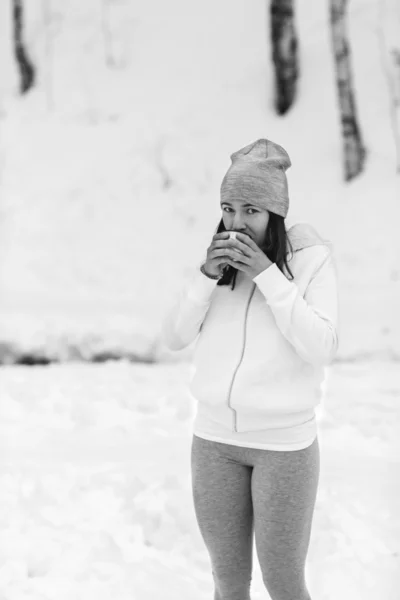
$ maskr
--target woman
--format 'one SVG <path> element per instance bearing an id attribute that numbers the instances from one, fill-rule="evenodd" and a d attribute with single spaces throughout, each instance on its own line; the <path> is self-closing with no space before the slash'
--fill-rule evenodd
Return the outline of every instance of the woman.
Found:
<path id="1" fill-rule="evenodd" d="M 192 483 L 194 506 L 199 528 L 210 557 L 215 589 L 214 600 L 249 600 L 252 567 L 253 533 L 264 583 L 272 600 L 311 600 L 305 581 L 305 567 L 319 478 L 320 457 L 314 408 L 321 400 L 325 366 L 335 357 L 338 345 L 338 303 L 336 270 L 330 244 L 322 239 L 311 225 L 300 223 L 286 231 L 285 222 L 289 206 L 286 170 L 292 163 L 283 147 L 265 139 L 261 139 L 232 154 L 232 163 L 221 184 L 222 219 L 207 251 L 206 260 L 179 296 L 164 322 L 164 340 L 171 350 L 180 350 L 197 339 L 193 359 L 194 373 L 189 390 L 198 403 L 191 449 Z M 228 238 L 236 230 L 236 239 Z"/>

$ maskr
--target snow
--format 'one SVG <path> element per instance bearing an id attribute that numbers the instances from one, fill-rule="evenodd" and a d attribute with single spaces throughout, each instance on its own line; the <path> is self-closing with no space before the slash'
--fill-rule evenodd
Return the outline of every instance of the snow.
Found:
<path id="1" fill-rule="evenodd" d="M 1 368 L 3 395 L 1 406 L 0 447 L 0 598 L 18 600 L 110 598 L 111 593 L 122 599 L 163 597 L 203 599 L 212 597 L 212 580 L 208 556 L 198 530 L 192 502 L 190 466 L 191 426 L 195 408 L 184 387 L 190 377 L 190 363 L 141 365 L 118 360 L 101 365 L 76 363 L 33 368 L 10 366 Z M 400 522 L 397 501 L 400 491 L 399 463 L 400 379 L 396 364 L 361 362 L 334 365 L 329 373 L 329 393 L 318 413 L 321 471 L 307 567 L 307 579 L 312 597 L 324 600 L 347 599 L 366 600 L 378 597 L 396 600 L 399 582 Z M 252 599 L 266 598 L 258 562 L 254 561 Z"/>
<path id="2" fill-rule="evenodd" d="M 258 0 L 249 11 L 245 0 L 221 1 L 217 10 L 210 0 L 188 7 L 183 0 L 109 3 L 73 1 L 57 6 L 32 0 L 27 9 L 27 37 L 31 54 L 39 67 L 37 87 L 22 100 L 16 98 L 12 74 L 2 82 L 0 134 L 1 193 L 0 246 L 0 340 L 10 363 L 21 353 L 41 355 L 53 360 L 90 359 L 104 352 L 156 361 L 169 357 L 159 338 L 162 319 L 175 294 L 204 255 L 219 220 L 219 187 L 232 151 L 264 135 L 284 145 L 294 164 L 288 173 L 291 202 L 287 225 L 300 220 L 309 221 L 334 243 L 340 278 L 342 329 L 339 357 L 352 360 L 358 357 L 399 358 L 400 324 L 396 311 L 400 298 L 398 221 L 400 189 L 390 107 L 390 90 L 382 65 L 382 51 L 389 62 L 396 28 L 400 21 L 395 3 L 359 0 L 349 5 L 357 107 L 368 154 L 365 174 L 348 185 L 343 184 L 339 117 L 326 2 L 298 2 L 297 14 L 300 46 L 301 74 L 297 102 L 287 116 L 277 119 L 272 110 L 272 76 L 264 1 Z M 376 25 L 380 22 L 388 37 L 385 51 L 382 47 Z M 4 49 L 7 41 L 6 17 L 2 23 Z"/>
<path id="3" fill-rule="evenodd" d="M 0 600 L 80 600 L 110 598 L 212 598 L 211 566 L 196 522 L 191 495 L 190 466 L 191 428 L 196 408 L 187 394 L 191 348 L 173 355 L 159 340 L 162 318 L 204 254 L 220 218 L 219 187 L 233 151 L 262 136 L 285 146 L 294 164 L 288 173 L 291 204 L 287 224 L 307 220 L 334 243 L 339 275 L 341 323 L 339 356 L 329 370 L 325 403 L 318 409 L 321 473 L 306 574 L 313 599 L 397 600 L 399 585 L 399 443 L 400 272 L 399 263 L 400 176 L 396 172 L 396 152 L 387 73 L 399 73 L 390 61 L 400 32 L 400 14 L 396 0 L 354 0 L 349 6 L 356 101 L 368 154 L 365 173 L 348 185 L 342 182 L 341 144 L 327 2 L 300 0 L 296 5 L 300 44 L 301 74 L 296 104 L 287 116 L 277 119 L 272 108 L 272 76 L 264 1 L 224 0 L 188 4 L 185 0 L 99 1 L 56 3 L 28 0 L 26 34 L 32 60 L 38 67 L 38 86 L 22 100 L 16 93 L 18 79 L 11 51 L 10 4 L 0 2 L 0 351 L 3 363 L 12 363 L 25 354 L 61 362 L 44 367 L 0 366 Z M 255 559 L 252 600 L 268 597 Z M 96 365 L 88 362 L 111 354 L 123 359 Z"/>

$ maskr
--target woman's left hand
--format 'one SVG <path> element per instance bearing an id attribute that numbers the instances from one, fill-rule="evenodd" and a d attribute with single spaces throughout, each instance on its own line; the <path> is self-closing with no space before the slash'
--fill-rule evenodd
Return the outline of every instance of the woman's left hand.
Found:
<path id="1" fill-rule="evenodd" d="M 228 251 L 226 262 L 233 267 L 241 271 L 242 271 L 252 279 L 273 264 L 266 255 L 251 238 L 248 234 L 238 233 L 235 240 L 235 238 L 227 240 L 228 245 L 233 249 Z M 237 253 L 233 248 L 240 250 L 243 254 Z"/>

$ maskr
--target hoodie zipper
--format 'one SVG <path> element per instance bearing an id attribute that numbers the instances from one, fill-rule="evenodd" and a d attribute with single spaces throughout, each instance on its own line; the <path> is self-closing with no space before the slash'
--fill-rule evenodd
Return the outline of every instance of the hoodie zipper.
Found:
<path id="1" fill-rule="evenodd" d="M 255 289 L 257 284 L 254 284 L 252 291 L 248 300 L 245 313 L 244 328 L 243 343 L 241 356 L 239 362 L 236 367 L 232 378 L 231 383 L 229 390 L 228 397 L 228 405 L 233 411 L 233 430 L 237 433 L 237 411 L 230 406 L 230 399 L 234 381 L 239 367 L 243 359 L 245 349 L 246 341 L 247 317 L 251 300 L 254 294 Z"/>

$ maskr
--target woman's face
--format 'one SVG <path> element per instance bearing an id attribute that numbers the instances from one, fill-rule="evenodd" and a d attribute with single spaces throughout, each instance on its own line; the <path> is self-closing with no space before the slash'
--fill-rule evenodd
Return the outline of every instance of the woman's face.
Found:
<path id="1" fill-rule="evenodd" d="M 269 219 L 269 214 L 268 210 L 254 204 L 249 203 L 248 200 L 242 200 L 239 198 L 232 198 L 228 201 L 221 201 L 222 216 L 225 229 L 229 231 L 236 231 L 248 234 L 259 247 L 264 243 L 266 230 Z"/>

